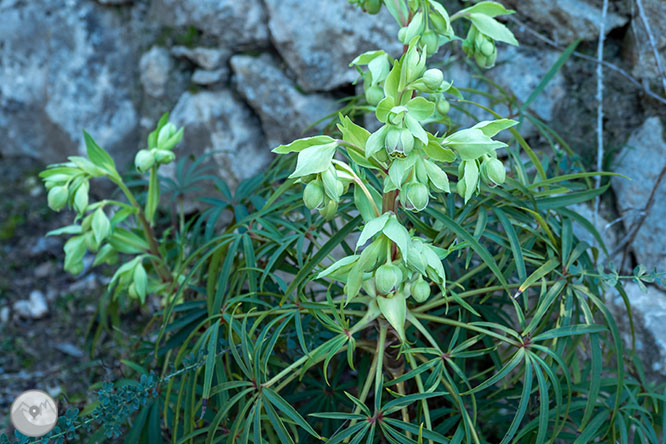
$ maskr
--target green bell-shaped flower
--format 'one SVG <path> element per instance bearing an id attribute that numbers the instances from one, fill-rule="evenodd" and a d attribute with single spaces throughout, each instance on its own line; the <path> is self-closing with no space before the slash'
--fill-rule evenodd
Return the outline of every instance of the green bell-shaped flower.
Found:
<path id="1" fill-rule="evenodd" d="M 444 80 L 443 74 L 441 70 L 434 68 L 426 70 L 423 76 L 423 81 L 426 86 L 431 89 L 435 90 L 439 89 Z"/>
<path id="2" fill-rule="evenodd" d="M 320 214 L 324 219 L 329 220 L 333 219 L 335 216 L 337 212 L 338 206 L 337 202 L 334 201 L 329 199 L 326 203 L 324 207 L 319 209 Z"/>
<path id="3" fill-rule="evenodd" d="M 380 101 L 384 98 L 384 91 L 380 86 L 376 85 L 372 86 L 365 90 L 365 97 L 367 102 L 372 106 L 377 106 Z"/>
<path id="4" fill-rule="evenodd" d="M 417 281 L 411 284 L 411 294 L 418 303 L 422 303 L 426 301 L 430 296 L 431 291 L 430 289 L 430 285 L 425 281 L 420 274 Z"/>
<path id="5" fill-rule="evenodd" d="M 149 170 L 155 163 L 155 157 L 151 151 L 143 149 L 136 153 L 135 160 L 135 167 L 140 173 L 144 173 Z"/>
<path id="6" fill-rule="evenodd" d="M 170 163 L 175 160 L 175 155 L 172 151 L 166 150 L 156 149 L 151 150 L 155 158 L 155 161 L 160 164 L 166 164 Z"/>
<path id="7" fill-rule="evenodd" d="M 309 209 L 312 210 L 320 208 L 324 202 L 324 193 L 322 185 L 316 180 L 308 183 L 305 188 L 303 194 L 303 198 L 305 206 Z"/>
<path id="8" fill-rule="evenodd" d="M 504 166 L 502 162 L 495 158 L 488 158 L 482 162 L 480 170 L 482 180 L 488 185 L 493 187 L 498 185 L 502 185 L 506 179 L 506 171 Z"/>
<path id="9" fill-rule="evenodd" d="M 423 33 L 421 39 L 421 43 L 424 47 L 428 56 L 431 56 L 435 54 L 439 48 L 439 38 L 436 33 L 432 30 L 428 30 Z"/>
<path id="10" fill-rule="evenodd" d="M 375 285 L 378 292 L 383 295 L 387 295 L 395 292 L 399 287 L 402 282 L 403 274 L 399 267 L 390 263 L 387 263 L 377 268 L 375 272 Z"/>
<path id="11" fill-rule="evenodd" d="M 59 211 L 66 205 L 69 194 L 66 186 L 55 186 L 50 189 L 47 197 L 48 205 L 53 211 Z"/>
<path id="12" fill-rule="evenodd" d="M 457 183 L 456 188 L 457 193 L 460 197 L 465 198 L 466 190 L 466 185 L 464 179 L 461 177 Z"/>
<path id="13" fill-rule="evenodd" d="M 493 39 L 479 31 L 475 26 L 471 26 L 466 39 L 463 43 L 463 49 L 467 56 L 474 58 L 478 66 L 485 69 L 493 68 L 497 57 L 497 50 Z"/>
<path id="14" fill-rule="evenodd" d="M 440 97 L 437 101 L 436 105 L 436 109 L 439 114 L 443 115 L 443 116 L 448 114 L 450 110 L 450 104 L 444 97 Z"/>
<path id="15" fill-rule="evenodd" d="M 392 158 L 405 158 L 412 150 L 414 146 L 414 137 L 408 129 L 404 128 L 391 128 L 386 135 L 385 144 L 387 154 Z"/>
<path id="16" fill-rule="evenodd" d="M 411 182 L 400 192 L 403 196 L 402 202 L 406 209 L 417 212 L 424 210 L 427 206 L 429 202 L 429 191 L 427 186 L 419 182 Z"/>
<path id="17" fill-rule="evenodd" d="M 158 134 L 157 142 L 158 146 L 162 145 L 168 141 L 177 131 L 177 127 L 172 123 L 168 122 L 161 128 Z"/>
<path id="18" fill-rule="evenodd" d="M 363 8 L 367 13 L 372 14 L 376 14 L 380 11 L 382 4 L 381 0 L 365 0 L 363 3 Z"/>

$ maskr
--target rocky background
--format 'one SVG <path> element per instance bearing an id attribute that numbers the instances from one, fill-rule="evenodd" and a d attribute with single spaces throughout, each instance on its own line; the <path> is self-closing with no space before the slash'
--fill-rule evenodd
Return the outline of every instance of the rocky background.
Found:
<path id="1" fill-rule="evenodd" d="M 339 99 L 355 94 L 356 73 L 347 64 L 362 51 L 383 48 L 399 55 L 398 27 L 386 11 L 372 17 L 340 0 L 0 0 L 0 172 L 4 180 L 0 187 L 0 254 L 7 257 L 0 266 L 0 331 L 29 331 L 48 321 L 58 303 L 76 317 L 94 310 L 95 298 L 76 302 L 66 298 L 77 292 L 94 293 L 104 279 L 87 272 L 66 282 L 64 291 L 54 284 L 61 263 L 59 239 L 43 238 L 46 199 L 34 175 L 44 165 L 83 151 L 83 128 L 123 164 L 128 165 L 163 112 L 170 111 L 174 122 L 185 127 L 185 138 L 177 155 L 210 153 L 220 176 L 232 186 L 262 170 L 271 160 L 270 148 L 313 131 L 309 126 L 340 108 Z M 666 116 L 666 98 L 655 55 L 635 0 L 611 0 L 605 24 L 604 75 L 604 169 L 618 171 L 634 180 L 613 179 L 611 193 L 604 197 L 597 225 L 609 244 L 613 261 L 629 272 L 637 263 L 666 272 L 666 180 L 653 192 L 666 161 L 663 123 Z M 547 123 L 566 140 L 586 165 L 593 167 L 597 148 L 596 51 L 600 30 L 602 0 L 506 0 L 519 12 L 507 22 L 522 43 L 518 49 L 501 45 L 498 66 L 486 73 L 466 64 L 459 46 L 435 59 L 457 85 L 497 96 L 503 95 L 489 80 L 502 88 L 507 100 L 519 105 L 527 100 L 569 44 L 580 39 L 577 49 L 528 108 L 528 113 Z M 632 282 L 627 285 L 640 333 L 637 345 L 652 376 L 666 372 L 666 294 L 656 285 L 646 295 Z M 640 0 L 663 66 L 666 62 L 666 1 Z M 60 356 L 82 364 L 81 339 L 76 330 L 68 329 L 53 347 Z M 548 141 L 533 123 L 525 122 L 521 130 L 535 148 L 548 147 Z M 0 361 L 0 379 L 25 378 L 21 363 Z M 452 13 L 463 6 L 460 0 L 442 0 Z M 16 348 L 15 340 L 6 336 L 0 347 Z M 515 109 L 497 105 L 498 111 L 508 115 Z M 495 103 L 483 95 L 468 92 L 480 100 Z M 582 206 L 579 210 L 592 218 L 591 209 Z M 624 323 L 621 306 L 617 314 Z"/>

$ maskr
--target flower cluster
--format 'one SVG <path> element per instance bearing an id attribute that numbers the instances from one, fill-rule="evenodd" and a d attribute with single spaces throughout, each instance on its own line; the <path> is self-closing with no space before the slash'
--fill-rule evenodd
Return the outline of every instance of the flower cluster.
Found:
<path id="1" fill-rule="evenodd" d="M 449 176 L 456 170 L 450 168 L 458 161 L 456 190 L 465 202 L 481 191 L 481 185 L 492 187 L 505 183 L 506 169 L 495 152 L 507 145 L 492 138 L 517 123 L 507 119 L 480 122 L 473 127 L 439 135 L 425 128 L 441 128 L 450 109 L 450 99 L 462 96 L 445 78 L 441 70 L 427 67 L 427 58 L 437 53 L 440 46 L 456 39 L 450 22 L 463 17 L 471 22 L 467 39 L 463 43 L 463 50 L 483 67 L 493 66 L 497 53 L 495 40 L 514 44 L 515 40 L 506 27 L 493 18 L 498 15 L 512 13 L 496 2 L 481 2 L 450 17 L 444 7 L 436 1 L 409 2 L 409 10 L 398 9 L 387 1 L 386 7 L 402 25 L 398 37 L 406 49 L 398 60 L 381 50 L 366 52 L 352 61 L 362 80 L 367 104 L 372 107 L 381 126 L 372 133 L 343 116 L 338 127 L 342 135 L 341 141 L 325 135 L 302 139 L 273 149 L 277 154 L 298 153 L 297 167 L 289 178 L 304 184 L 303 199 L 307 208 L 318 210 L 327 220 L 334 217 L 341 199 L 345 198 L 350 185 L 354 185 L 354 201 L 365 222 L 356 248 L 361 252 L 343 258 L 319 273 L 318 278 L 328 278 L 343 282 L 346 304 L 362 293 L 371 300 L 404 340 L 404 325 L 408 312 L 407 301 L 411 297 L 416 304 L 426 302 L 435 287 L 441 295 L 445 290 L 446 278 L 442 261 L 448 252 L 412 235 L 399 218 L 399 208 L 416 213 L 426 210 L 431 199 L 451 191 Z M 378 12 L 380 2 L 365 1 L 357 3 L 369 12 Z M 383 182 L 380 190 L 367 178 L 372 173 Z M 346 154 L 350 163 L 335 158 L 338 152 Z"/>
<path id="2" fill-rule="evenodd" d="M 48 235 L 72 234 L 64 245 L 65 257 L 64 269 L 73 274 L 80 274 L 84 268 L 83 259 L 87 251 L 96 253 L 93 266 L 118 263 L 118 253 L 138 255 L 117 270 L 110 283 L 110 289 L 116 288 L 115 295 L 126 289 L 131 297 L 144 301 L 147 293 L 160 291 L 166 285 L 162 282 L 151 280 L 142 264 L 144 257 L 159 255 L 150 244 L 152 222 L 159 200 L 159 186 L 157 172 L 159 166 L 176 160 L 172 150 L 182 139 L 184 131 L 168 121 L 167 113 L 160 120 L 155 130 L 148 135 L 147 149 L 140 150 L 135 157 L 135 166 L 140 173 L 151 172 L 145 208 L 140 206 L 123 181 L 111 156 L 94 141 L 90 135 L 84 132 L 88 158 L 76 156 L 69 157 L 69 162 L 50 166 L 40 174 L 48 191 L 48 205 L 57 212 L 67 205 L 76 211 L 77 215 L 74 224 L 52 231 Z M 89 202 L 90 178 L 108 178 L 123 191 L 128 201 L 103 200 L 93 203 Z M 143 233 L 123 227 L 129 217 L 135 217 L 143 229 Z"/>

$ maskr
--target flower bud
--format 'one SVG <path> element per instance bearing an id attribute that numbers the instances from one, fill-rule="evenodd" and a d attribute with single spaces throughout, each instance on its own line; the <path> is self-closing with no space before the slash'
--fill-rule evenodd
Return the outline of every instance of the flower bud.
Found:
<path id="1" fill-rule="evenodd" d="M 418 47 L 415 46 L 408 50 L 408 51 L 404 57 L 402 70 L 405 76 L 405 82 L 410 83 L 421 77 L 425 70 L 425 56 L 420 55 Z"/>
<path id="2" fill-rule="evenodd" d="M 437 112 L 442 115 L 447 115 L 450 109 L 450 104 L 447 100 L 442 97 L 437 101 L 436 106 Z"/>
<path id="3" fill-rule="evenodd" d="M 88 194 L 89 190 L 89 185 L 88 181 L 84 181 L 76 190 L 74 194 L 73 203 L 74 208 L 79 214 L 83 214 L 86 210 L 88 206 L 89 198 Z"/>
<path id="4" fill-rule="evenodd" d="M 381 294 L 386 295 L 395 292 L 401 283 L 402 281 L 402 273 L 399 267 L 390 263 L 386 263 L 375 270 L 375 283 L 377 291 Z"/>
<path id="5" fill-rule="evenodd" d="M 128 293 L 130 297 L 134 299 L 138 299 L 138 295 L 136 291 L 136 287 L 134 283 L 135 282 L 131 282 L 128 288 Z"/>
<path id="6" fill-rule="evenodd" d="M 478 49 L 487 57 L 490 57 L 495 51 L 495 46 L 491 39 L 485 38 L 481 44 Z"/>
<path id="7" fill-rule="evenodd" d="M 435 90 L 439 88 L 444 80 L 442 71 L 435 68 L 433 68 L 426 71 L 423 76 L 423 80 L 426 86 L 431 89 Z"/>
<path id="8" fill-rule="evenodd" d="M 136 153 L 135 160 L 135 167 L 139 172 L 144 173 L 150 169 L 154 165 L 155 161 L 155 156 L 148 150 L 143 149 Z"/>
<path id="9" fill-rule="evenodd" d="M 431 292 L 429 284 L 420 276 L 419 276 L 418 280 L 411 285 L 410 290 L 411 288 L 411 293 L 414 298 L 417 302 L 422 303 L 426 301 L 429 297 Z"/>
<path id="10" fill-rule="evenodd" d="M 85 242 L 87 249 L 94 253 L 95 251 L 96 253 L 99 248 L 100 244 L 99 243 L 96 239 L 93 232 L 89 231 L 84 234 Z"/>
<path id="11" fill-rule="evenodd" d="M 381 0 L 365 0 L 363 3 L 363 8 L 367 13 L 372 14 L 377 14 L 380 10 L 382 5 Z"/>
<path id="12" fill-rule="evenodd" d="M 488 185 L 493 186 L 500 185 L 504 183 L 506 178 L 506 171 L 502 162 L 495 158 L 491 158 L 484 161 L 481 166 L 481 174 L 482 178 Z"/>
<path id="13" fill-rule="evenodd" d="M 67 201 L 68 197 L 68 190 L 66 186 L 56 186 L 51 188 L 48 194 L 47 198 L 48 202 L 48 206 L 54 211 L 60 211 L 65 205 Z"/>
<path id="14" fill-rule="evenodd" d="M 457 183 L 456 190 L 459 196 L 463 198 L 465 197 L 466 191 L 466 186 L 463 178 L 461 177 L 460 177 L 458 182 Z"/>
<path id="15" fill-rule="evenodd" d="M 383 90 L 380 86 L 376 85 L 365 90 L 365 96 L 366 100 L 370 105 L 375 106 L 384 98 L 384 94 Z"/>
<path id="16" fill-rule="evenodd" d="M 401 43 L 406 44 L 408 44 L 409 43 L 405 41 L 407 33 L 407 28 L 405 27 L 403 27 L 399 30 L 398 35 L 398 39 Z"/>
<path id="17" fill-rule="evenodd" d="M 403 192 L 405 196 L 403 203 L 407 209 L 418 212 L 423 210 L 427 207 L 429 200 L 429 191 L 427 186 L 419 182 L 413 182 L 408 184 Z"/>
<path id="18" fill-rule="evenodd" d="M 421 38 L 421 42 L 425 48 L 428 56 L 432 56 L 438 50 L 439 42 L 439 38 L 435 32 L 431 30 L 426 30 Z"/>
<path id="19" fill-rule="evenodd" d="M 322 172 L 320 177 L 323 184 L 323 189 L 326 196 L 334 201 L 338 202 L 344 190 L 344 186 L 339 179 L 335 167 L 331 164 L 329 168 Z"/>
<path id="20" fill-rule="evenodd" d="M 329 200 L 323 208 L 319 209 L 319 211 L 321 215 L 324 219 L 329 220 L 333 219 L 335 216 L 337 212 L 338 204 L 333 200 Z"/>
<path id="21" fill-rule="evenodd" d="M 303 195 L 303 199 L 306 207 L 311 210 L 318 208 L 323 205 L 324 198 L 324 194 L 323 189 L 319 181 L 310 181 L 306 186 Z"/>
<path id="22" fill-rule="evenodd" d="M 451 32 L 450 26 L 445 19 L 437 14 L 429 14 L 429 20 L 430 24 L 438 34 L 449 35 Z"/>
<path id="23" fill-rule="evenodd" d="M 175 160 L 175 154 L 171 151 L 167 150 L 155 149 L 150 151 L 154 154 L 155 161 L 160 164 L 167 164 Z"/>
<path id="24" fill-rule="evenodd" d="M 161 128 L 158 134 L 157 143 L 158 147 L 162 146 L 177 132 L 177 128 L 172 122 L 168 122 Z"/>
<path id="25" fill-rule="evenodd" d="M 411 152 L 414 146 L 414 138 L 410 131 L 405 128 L 392 128 L 387 133 L 385 141 L 386 150 L 388 155 L 393 158 L 404 158 Z"/>

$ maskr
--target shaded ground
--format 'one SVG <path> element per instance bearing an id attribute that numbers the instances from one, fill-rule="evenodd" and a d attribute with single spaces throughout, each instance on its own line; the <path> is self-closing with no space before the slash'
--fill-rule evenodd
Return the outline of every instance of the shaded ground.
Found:
<path id="1" fill-rule="evenodd" d="M 100 335 L 92 352 L 90 326 L 95 319 L 99 299 L 104 293 L 104 283 L 109 280 L 102 271 L 89 269 L 93 256 L 85 257 L 86 269 L 76 277 L 62 272 L 63 257 L 62 247 L 64 239 L 43 236 L 50 230 L 72 223 L 73 214 L 66 211 L 55 213 L 49 210 L 46 204 L 46 194 L 37 173 L 44 167 L 34 160 L 24 157 L 0 158 L 0 270 L 0 433 L 13 432 L 9 419 L 9 408 L 14 398 L 24 390 L 35 388 L 47 391 L 58 400 L 61 412 L 67 408 L 82 408 L 94 398 L 94 392 L 88 389 L 93 383 L 116 380 L 122 376 L 119 360 L 127 345 L 118 343 L 118 337 L 105 332 Z M 49 310 L 44 315 L 36 319 L 31 316 L 21 316 L 15 305 L 19 300 L 29 300 L 31 292 L 40 292 Z M 123 337 L 131 342 L 135 328 L 143 323 L 141 313 L 130 313 L 123 322 Z"/>

